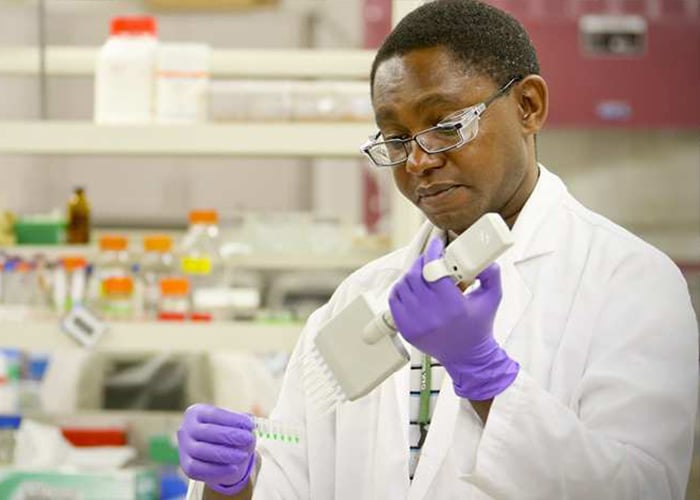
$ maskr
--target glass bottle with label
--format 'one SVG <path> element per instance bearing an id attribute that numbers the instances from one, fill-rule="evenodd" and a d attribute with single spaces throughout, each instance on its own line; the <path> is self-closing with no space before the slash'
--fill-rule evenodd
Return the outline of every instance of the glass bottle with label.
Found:
<path id="1" fill-rule="evenodd" d="M 68 212 L 67 217 L 68 221 L 67 230 L 67 243 L 72 244 L 85 244 L 89 243 L 90 237 L 90 205 L 86 197 L 84 187 L 76 187 L 68 203 Z"/>
<path id="2" fill-rule="evenodd" d="M 192 296 L 192 318 L 196 320 L 209 320 L 218 315 L 221 311 L 222 299 L 226 294 L 224 268 L 220 252 L 218 213 L 214 210 L 192 210 L 189 215 L 190 226 L 182 242 L 180 262 L 182 273 L 189 279 Z"/>
<path id="3" fill-rule="evenodd" d="M 158 312 L 158 306 L 160 294 L 160 280 L 165 277 L 173 275 L 175 269 L 175 265 L 172 252 L 173 242 L 171 236 L 154 234 L 145 236 L 143 240 L 144 252 L 140 262 L 139 271 L 143 288 L 143 306 L 146 319 L 156 319 Z"/>
<path id="4" fill-rule="evenodd" d="M 158 319 L 162 321 L 185 321 L 190 312 L 189 297 L 189 283 L 186 277 L 165 277 L 160 280 L 160 296 L 158 306 Z"/>
<path id="5" fill-rule="evenodd" d="M 131 265 L 128 250 L 128 241 L 125 236 L 117 235 L 105 235 L 99 238 L 99 252 L 96 257 L 92 274 L 90 280 L 89 293 L 90 304 L 99 310 L 103 304 L 102 299 L 104 296 L 105 289 L 104 285 L 106 280 L 113 277 L 131 277 Z"/>
<path id="6" fill-rule="evenodd" d="M 102 295 L 100 303 L 100 311 L 105 320 L 119 321 L 130 320 L 134 318 L 134 285 L 132 276 L 115 276 L 104 279 L 102 283 Z"/>

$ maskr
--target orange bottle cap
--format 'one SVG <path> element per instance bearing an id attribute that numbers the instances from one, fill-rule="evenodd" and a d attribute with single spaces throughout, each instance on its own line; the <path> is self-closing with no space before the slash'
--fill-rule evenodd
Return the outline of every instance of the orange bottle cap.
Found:
<path id="1" fill-rule="evenodd" d="M 122 251 L 127 249 L 128 244 L 126 236 L 116 235 L 105 235 L 99 238 L 99 246 L 100 250 L 107 251 Z"/>
<path id="2" fill-rule="evenodd" d="M 133 279 L 130 277 L 112 277 L 106 278 L 103 282 L 103 289 L 104 293 L 111 294 L 131 294 L 133 291 Z"/>
<path id="3" fill-rule="evenodd" d="M 178 277 L 169 277 L 160 279 L 160 287 L 162 295 L 185 295 L 189 293 L 189 282 L 186 278 Z"/>
<path id="4" fill-rule="evenodd" d="M 22 260 L 17 263 L 16 270 L 20 272 L 28 272 L 32 270 L 33 268 L 32 264 L 28 261 L 26 261 Z"/>
<path id="5" fill-rule="evenodd" d="M 87 261 L 84 256 L 66 256 L 61 259 L 63 267 L 68 271 L 72 271 L 83 268 L 87 267 Z"/>
<path id="6" fill-rule="evenodd" d="M 144 250 L 150 252 L 159 252 L 163 253 L 171 251 L 173 246 L 173 241 L 171 237 L 166 235 L 161 235 L 156 234 L 145 236 L 143 239 Z"/>
<path id="7" fill-rule="evenodd" d="M 206 209 L 200 209 L 196 210 L 192 210 L 189 214 L 189 220 L 191 224 L 214 224 L 218 223 L 218 213 L 216 210 Z"/>

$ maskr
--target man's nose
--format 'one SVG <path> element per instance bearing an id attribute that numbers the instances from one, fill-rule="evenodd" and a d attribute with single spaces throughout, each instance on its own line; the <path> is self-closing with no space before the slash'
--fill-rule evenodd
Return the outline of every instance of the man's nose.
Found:
<path id="1" fill-rule="evenodd" d="M 441 154 L 432 154 L 426 153 L 414 140 L 410 144 L 411 149 L 407 157 L 406 164 L 406 171 L 415 175 L 422 175 L 427 171 L 442 166 L 444 160 Z"/>

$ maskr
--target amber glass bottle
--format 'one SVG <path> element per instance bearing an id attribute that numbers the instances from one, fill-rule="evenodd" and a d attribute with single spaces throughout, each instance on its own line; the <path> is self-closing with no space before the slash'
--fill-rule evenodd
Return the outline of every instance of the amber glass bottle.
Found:
<path id="1" fill-rule="evenodd" d="M 70 244 L 85 244 L 89 243 L 90 237 L 90 205 L 86 197 L 84 188 L 80 187 L 76 187 L 68 203 L 68 213 L 67 242 Z"/>

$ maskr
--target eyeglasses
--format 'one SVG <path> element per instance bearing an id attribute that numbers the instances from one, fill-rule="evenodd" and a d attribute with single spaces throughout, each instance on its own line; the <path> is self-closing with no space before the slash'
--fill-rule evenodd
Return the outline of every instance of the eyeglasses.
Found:
<path id="1" fill-rule="evenodd" d="M 395 138 L 379 142 L 382 133 L 380 131 L 361 146 L 361 150 L 376 167 L 389 167 L 403 164 L 407 160 L 411 150 L 411 142 L 415 141 L 422 150 L 429 154 L 436 154 L 456 149 L 473 140 L 478 132 L 479 119 L 489 105 L 498 98 L 506 94 L 515 82 L 519 81 L 522 77 L 514 77 L 484 101 L 451 114 L 435 126 L 420 132 L 409 138 Z"/>

